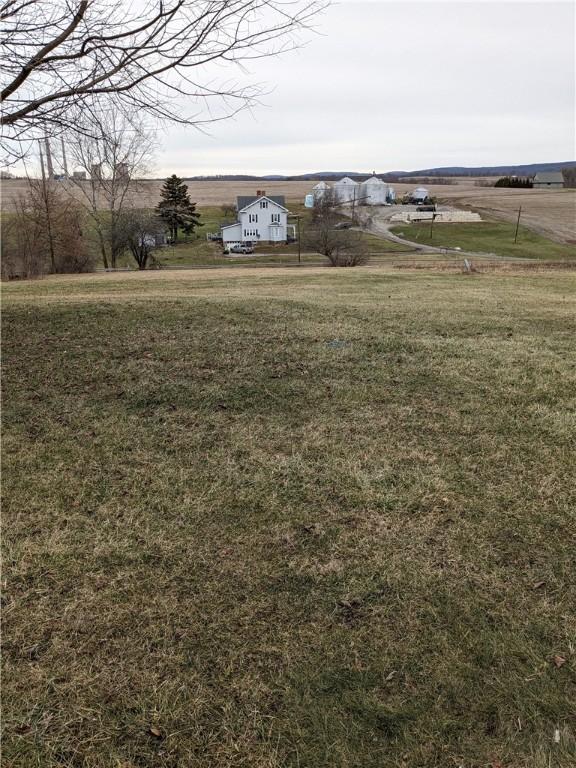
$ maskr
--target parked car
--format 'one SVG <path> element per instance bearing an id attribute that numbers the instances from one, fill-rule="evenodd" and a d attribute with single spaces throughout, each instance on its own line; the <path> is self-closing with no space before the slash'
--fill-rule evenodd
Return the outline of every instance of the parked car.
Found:
<path id="1" fill-rule="evenodd" d="M 427 205 L 426 204 L 422 205 L 418 205 L 416 209 L 419 212 L 435 212 L 436 210 L 436 206 L 435 204 L 431 204 Z"/>
<path id="2" fill-rule="evenodd" d="M 351 222 L 347 221 L 343 221 L 338 223 L 334 226 L 335 231 L 336 230 L 350 229 L 353 225 Z"/>
<path id="3" fill-rule="evenodd" d="M 229 253 L 242 254 L 250 254 L 254 253 L 254 249 L 251 245 L 245 244 L 241 244 L 233 246 L 229 249 Z"/>

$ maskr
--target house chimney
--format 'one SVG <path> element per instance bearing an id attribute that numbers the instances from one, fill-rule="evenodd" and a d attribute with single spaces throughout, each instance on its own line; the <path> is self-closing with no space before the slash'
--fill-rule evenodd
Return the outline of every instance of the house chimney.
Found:
<path id="1" fill-rule="evenodd" d="M 262 197 L 266 195 L 266 194 L 265 190 L 257 190 L 257 197 Z"/>

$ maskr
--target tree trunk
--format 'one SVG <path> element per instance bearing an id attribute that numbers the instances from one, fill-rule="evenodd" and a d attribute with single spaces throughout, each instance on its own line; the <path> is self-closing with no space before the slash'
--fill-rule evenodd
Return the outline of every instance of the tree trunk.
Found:
<path id="1" fill-rule="evenodd" d="M 106 246 L 103 234 L 101 230 L 100 226 L 97 226 L 98 237 L 100 249 L 102 257 L 104 268 L 107 269 L 109 268 L 108 260 L 106 250 Z"/>
<path id="2" fill-rule="evenodd" d="M 54 246 L 54 239 L 52 229 L 52 220 L 51 201 L 49 197 L 50 192 L 47 186 L 44 176 L 42 179 L 42 195 L 45 208 L 48 239 L 50 261 L 52 274 L 56 272 L 56 266 Z"/>

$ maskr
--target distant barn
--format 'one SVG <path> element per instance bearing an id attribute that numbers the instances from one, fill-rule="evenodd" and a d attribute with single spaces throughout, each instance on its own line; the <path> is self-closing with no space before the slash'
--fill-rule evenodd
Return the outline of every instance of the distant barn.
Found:
<path id="1" fill-rule="evenodd" d="M 563 173 L 559 171 L 553 172 L 540 172 L 535 175 L 533 181 L 533 188 L 555 188 L 557 189 L 564 188 L 565 184 Z"/>

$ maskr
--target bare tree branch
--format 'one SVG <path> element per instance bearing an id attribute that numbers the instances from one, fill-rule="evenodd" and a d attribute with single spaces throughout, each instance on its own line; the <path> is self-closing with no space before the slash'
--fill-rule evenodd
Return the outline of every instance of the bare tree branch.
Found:
<path id="1" fill-rule="evenodd" d="M 175 121 L 192 125 L 226 117 L 253 103 L 259 92 L 257 88 L 216 80 L 221 71 L 217 64 L 239 65 L 244 61 L 277 54 L 298 46 L 300 32 L 311 28 L 313 19 L 329 0 L 144 0 L 131 4 L 126 0 L 6 0 L 0 8 L 2 21 L 3 81 L 1 123 L 6 141 L 35 137 L 46 131 L 53 133 L 74 125 L 78 111 L 90 108 L 97 111 L 103 103 L 127 115 L 137 109 L 164 121 Z M 217 103 L 218 109 L 208 118 L 202 118 L 206 100 Z"/>
<path id="2" fill-rule="evenodd" d="M 118 221 L 125 209 L 130 206 L 129 193 L 134 199 L 141 191 L 138 181 L 149 169 L 155 143 L 145 124 L 137 118 L 130 120 L 112 113 L 104 117 L 92 114 L 86 118 L 97 131 L 97 136 L 92 136 L 74 131 L 66 134 L 66 143 L 70 160 L 74 168 L 83 171 L 84 178 L 73 176 L 67 181 L 92 221 L 104 267 L 115 266 L 124 246 L 118 235 Z"/>

